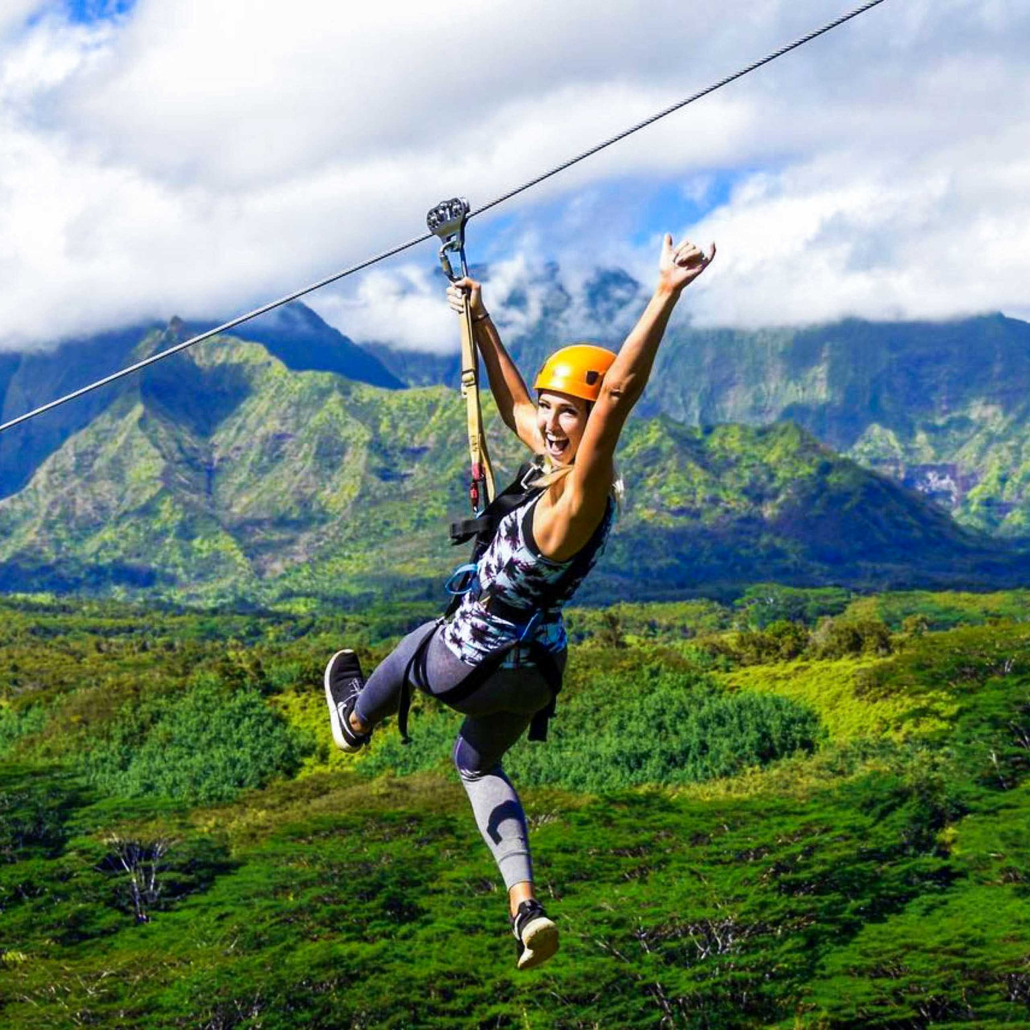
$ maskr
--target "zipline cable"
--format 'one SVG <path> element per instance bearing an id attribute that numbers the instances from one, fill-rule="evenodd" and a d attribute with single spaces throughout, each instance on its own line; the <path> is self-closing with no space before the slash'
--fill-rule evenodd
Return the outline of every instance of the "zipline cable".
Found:
<path id="1" fill-rule="evenodd" d="M 142 369 L 156 362 L 299 298 L 304 295 L 392 256 L 434 237 L 432 233 L 427 233 L 419 237 L 397 246 L 310 285 L 300 289 L 184 341 L 39 407 L 0 425 L 1 432 L 58 406 Z"/>
<path id="2" fill-rule="evenodd" d="M 868 0 L 870 1 L 818 29 L 803 36 L 761 59 L 655 114 L 599 144 L 562 163 L 469 213 L 469 219 L 498 205 L 640 130 L 669 115 L 807 43 L 884 2 L 884 0 Z"/>
<path id="3" fill-rule="evenodd" d="M 432 238 L 434 234 L 430 232 L 387 250 L 213 328 L 1 424 L 0 433 L 92 391 L 138 371 L 152 364 L 286 304 L 316 290 L 398 254 Z M 877 6 L 886 0 L 869 0 L 863 5 L 786 45 L 757 61 L 684 99 L 572 158 L 537 176 L 470 212 L 469 219 L 487 211 L 642 129 L 809 42 Z"/>

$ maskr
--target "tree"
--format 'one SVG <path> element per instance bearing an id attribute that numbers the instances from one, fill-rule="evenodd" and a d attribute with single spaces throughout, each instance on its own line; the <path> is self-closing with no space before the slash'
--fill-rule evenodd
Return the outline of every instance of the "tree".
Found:
<path id="1" fill-rule="evenodd" d="M 124 838 L 115 833 L 104 840 L 113 850 L 101 867 L 110 870 L 123 870 L 128 876 L 128 887 L 137 924 L 149 922 L 148 908 L 155 905 L 162 890 L 157 877 L 162 867 L 162 860 L 174 843 L 172 839 L 163 837 L 148 843 Z"/>

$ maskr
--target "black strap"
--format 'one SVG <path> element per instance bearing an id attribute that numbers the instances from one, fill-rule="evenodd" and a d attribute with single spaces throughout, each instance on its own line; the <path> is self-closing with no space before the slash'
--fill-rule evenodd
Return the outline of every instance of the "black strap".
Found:
<path id="1" fill-rule="evenodd" d="M 494 527 L 494 520 L 485 513 L 481 517 L 452 522 L 450 528 L 450 535 L 452 544 L 464 543 L 473 537 Z"/>
<path id="2" fill-rule="evenodd" d="M 529 498 L 543 489 L 532 487 L 528 484 L 542 474 L 542 469 L 534 460 L 521 465 L 515 478 L 484 510 L 480 515 L 473 519 L 462 520 L 452 523 L 450 533 L 452 544 L 460 544 L 476 538 L 472 561 L 476 560 L 492 539 L 498 524 L 505 516 L 523 504 Z"/>
<path id="3" fill-rule="evenodd" d="M 561 690 L 563 680 L 562 669 L 553 654 L 534 642 L 530 647 L 532 657 L 538 669 L 548 685 L 551 695 L 548 705 L 534 714 L 529 729 L 528 740 L 533 741 L 546 742 L 547 738 L 549 720 L 555 715 L 557 697 Z"/>

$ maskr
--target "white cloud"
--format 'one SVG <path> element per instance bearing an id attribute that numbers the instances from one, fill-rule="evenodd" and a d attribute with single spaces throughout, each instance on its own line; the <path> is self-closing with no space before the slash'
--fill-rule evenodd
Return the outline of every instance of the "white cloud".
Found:
<path id="1" fill-rule="evenodd" d="M 271 0 L 142 0 L 122 22 L 69 25 L 55 7 L 26 29 L 32 4 L 10 1 L 0 18 L 0 344 L 19 346 L 149 317 L 230 315 L 421 232 L 427 207 L 458 192 L 479 203 L 841 12 L 823 0 L 742 0 L 685 11 L 681 2 L 493 2 L 474 9 L 407 2 L 388 6 L 302 0 L 285 7 Z M 515 333 L 542 300 L 541 262 L 556 257 L 571 291 L 597 266 L 624 265 L 645 283 L 653 277 L 654 241 L 640 245 L 640 219 L 657 220 L 646 204 L 660 185 L 675 183 L 694 204 L 709 205 L 728 174 L 736 183 L 727 200 L 694 225 L 668 226 L 718 240 L 721 256 L 688 303 L 698 322 L 745 324 L 821 320 L 852 313 L 872 317 L 936 317 L 989 308 L 1027 313 L 1030 95 L 1023 71 L 1030 34 L 1030 13 L 1016 0 L 914 0 L 884 6 L 592 159 L 473 224 L 477 240 L 489 242 L 496 295 L 520 285 L 528 307 L 497 311 Z M 313 298 L 313 304 L 349 335 L 437 349 L 455 338 L 427 245 L 358 282 Z"/>
<path id="2" fill-rule="evenodd" d="M 29 17 L 39 6 L 38 0 L 5 0 L 4 4 L 0 9 L 0 41 L 21 29 Z"/>

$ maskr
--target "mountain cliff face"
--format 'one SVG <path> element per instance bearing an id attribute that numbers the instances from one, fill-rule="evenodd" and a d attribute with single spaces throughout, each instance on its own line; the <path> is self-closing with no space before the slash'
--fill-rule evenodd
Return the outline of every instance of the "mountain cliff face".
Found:
<path id="1" fill-rule="evenodd" d="M 219 323 L 188 325 L 174 318 L 168 328 L 157 324 L 142 325 L 67 341 L 54 349 L 21 354 L 0 354 L 0 421 L 7 420 L 113 372 L 141 358 Z M 377 359 L 328 325 L 303 304 L 296 302 L 247 323 L 248 338 L 259 340 L 290 369 L 331 371 L 353 380 L 393 389 L 404 387 Z M 120 386 L 103 388 L 0 435 L 0 498 L 22 489 L 42 462 L 73 434 L 87 426 L 122 395 Z M 211 348 L 213 342 L 198 345 Z"/>
<path id="2" fill-rule="evenodd" d="M 225 337 L 159 364 L 123 384 L 112 400 L 40 462 L 27 486 L 0 502 L 0 579 L 5 589 L 91 589 L 126 595 L 141 590 L 174 600 L 284 602 L 301 597 L 354 605 L 385 597 L 442 598 L 440 581 L 463 556 L 447 544 L 447 522 L 464 512 L 464 414 L 457 392 L 440 387 L 392 391 L 349 380 L 334 372 L 291 370 L 262 344 Z M 976 586 L 1025 580 L 1030 564 L 1016 552 L 956 525 L 941 508 L 837 455 L 792 423 L 760 428 L 730 425 L 700 431 L 662 417 L 630 420 L 620 455 L 628 496 L 608 553 L 589 583 L 585 599 L 662 597 L 725 590 L 757 580 L 878 586 L 924 583 Z M 523 448 L 488 408 L 490 445 L 500 467 L 514 470 Z M 149 347 L 167 343 L 155 333 Z"/>
<path id="3" fill-rule="evenodd" d="M 727 420 L 758 424 L 782 418 L 792 419 L 833 447 L 946 505 L 964 523 L 1011 536 L 1030 534 L 1030 324 L 996 315 L 944 323 L 868 323 L 855 320 L 824 327 L 745 334 L 725 331 L 674 333 L 661 353 L 647 404 L 689 424 L 709 424 Z"/>

